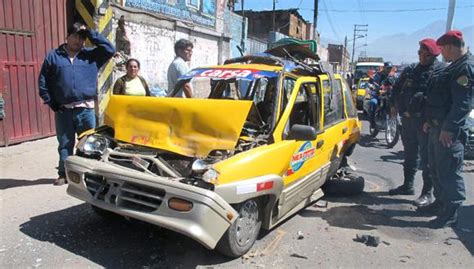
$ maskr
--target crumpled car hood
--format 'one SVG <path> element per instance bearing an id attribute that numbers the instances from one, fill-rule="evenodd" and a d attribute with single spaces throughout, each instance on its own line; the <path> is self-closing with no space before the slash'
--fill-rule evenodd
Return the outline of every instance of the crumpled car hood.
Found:
<path id="1" fill-rule="evenodd" d="M 252 101 L 232 100 L 200 99 L 170 98 L 123 96 L 116 95 L 111 97 L 105 113 L 104 123 L 115 130 L 115 138 L 124 142 L 165 150 L 187 156 L 205 157 L 213 150 L 227 150 L 235 148 L 246 118 L 252 105 Z"/>

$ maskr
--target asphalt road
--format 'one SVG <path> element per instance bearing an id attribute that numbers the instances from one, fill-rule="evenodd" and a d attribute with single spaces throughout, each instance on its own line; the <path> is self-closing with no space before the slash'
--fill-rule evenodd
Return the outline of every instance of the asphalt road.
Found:
<path id="1" fill-rule="evenodd" d="M 368 137 L 365 125 L 363 137 L 350 162 L 358 168 L 357 172 L 365 178 L 366 182 L 364 194 L 352 197 L 326 197 L 316 204 L 301 211 L 274 229 L 261 235 L 252 250 L 242 258 L 228 259 L 179 234 L 144 223 L 122 219 L 104 219 L 94 214 L 88 205 L 65 194 L 66 186 L 52 187 L 57 159 L 55 138 L 44 139 L 0 149 L 0 267 L 5 268 L 188 268 L 198 267 L 205 268 L 219 267 L 242 268 L 306 268 L 310 267 L 371 268 L 387 267 L 392 268 L 474 268 L 474 161 L 466 161 L 464 174 L 468 198 L 460 212 L 460 220 L 457 227 L 436 230 L 428 228 L 426 224 L 430 218 L 419 216 L 414 209 L 412 202 L 418 196 L 387 196 L 387 190 L 402 183 L 402 165 L 403 155 L 401 142 L 392 149 L 386 149 L 383 143 L 383 132 L 375 139 Z M 367 235 L 380 237 L 380 243 L 376 248 L 354 241 L 357 235 Z M 420 172 L 416 180 L 417 195 L 421 188 Z"/>

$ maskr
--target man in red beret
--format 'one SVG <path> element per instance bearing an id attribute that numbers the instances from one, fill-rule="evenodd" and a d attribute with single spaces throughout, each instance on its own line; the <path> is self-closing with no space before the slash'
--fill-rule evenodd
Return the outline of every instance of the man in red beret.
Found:
<path id="1" fill-rule="evenodd" d="M 405 68 L 392 89 L 391 101 L 395 103 L 396 109 L 401 117 L 402 124 L 401 133 L 404 150 L 404 181 L 402 185 L 389 191 L 389 195 L 414 195 L 414 189 L 413 185 L 416 172 L 419 167 L 422 171 L 423 186 L 421 194 L 415 203 L 419 208 L 425 207 L 433 202 L 432 178 L 428 163 L 427 149 L 428 139 L 428 135 L 421 130 L 424 122 L 423 118 L 424 102 L 429 86 L 429 79 L 436 73 L 445 68 L 445 64 L 437 60 L 437 57 L 441 52 L 434 39 L 427 38 L 420 41 L 418 53 L 419 62 L 412 64 Z"/>
<path id="2" fill-rule="evenodd" d="M 432 226 L 438 228 L 456 225 L 458 209 L 465 199 L 465 186 L 461 171 L 464 157 L 464 149 L 468 136 L 466 124 L 466 120 L 472 109 L 472 97 L 474 89 L 474 57 L 466 50 L 462 33 L 455 29 L 446 33 L 435 42 L 440 46 L 442 55 L 446 61 L 451 63 L 442 73 L 436 74 L 432 80 L 432 86 L 427 95 L 426 103 L 424 131 L 429 131 L 428 153 L 429 162 L 433 175 L 433 183 L 436 201 L 431 206 L 437 214 L 437 218 L 431 221 Z"/>

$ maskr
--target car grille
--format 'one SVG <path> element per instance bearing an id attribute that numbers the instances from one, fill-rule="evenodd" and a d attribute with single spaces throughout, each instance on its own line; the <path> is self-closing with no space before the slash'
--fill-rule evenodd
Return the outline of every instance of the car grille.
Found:
<path id="1" fill-rule="evenodd" d="M 165 195 L 165 191 L 162 189 L 153 188 L 141 185 L 135 184 L 126 183 L 122 186 L 120 199 L 122 200 L 121 206 L 127 208 L 135 210 L 149 212 L 157 210 L 161 204 Z"/>
<path id="2" fill-rule="evenodd" d="M 151 212 L 157 210 L 160 206 L 166 193 L 163 189 L 132 183 L 119 183 L 118 181 L 108 180 L 102 176 L 86 173 L 85 176 L 85 182 L 88 190 L 94 198 L 117 206 L 118 207 L 144 212 Z"/>
<path id="3" fill-rule="evenodd" d="M 123 156 L 119 155 L 111 154 L 108 159 L 111 162 L 118 165 L 138 171 L 143 172 L 146 170 L 142 167 L 137 165 L 133 162 L 132 156 Z M 147 168 L 151 164 L 153 163 L 148 160 L 144 159 L 140 159 L 143 161 L 141 162 L 147 163 Z"/>

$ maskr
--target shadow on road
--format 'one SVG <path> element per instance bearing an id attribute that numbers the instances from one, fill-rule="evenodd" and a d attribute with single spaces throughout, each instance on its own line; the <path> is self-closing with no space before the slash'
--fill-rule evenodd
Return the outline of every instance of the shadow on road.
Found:
<path id="1" fill-rule="evenodd" d="M 358 196 L 348 197 L 326 196 L 324 199 L 329 202 L 336 203 L 349 203 L 353 205 L 347 206 L 343 205 L 329 208 L 326 212 L 304 210 L 299 214 L 305 217 L 320 217 L 328 222 L 329 225 L 332 226 L 362 230 L 370 230 L 377 229 L 377 226 L 387 226 L 404 228 L 409 227 L 428 227 L 427 221 L 409 221 L 397 219 L 397 217 L 415 217 L 419 216 L 412 208 L 412 201 L 404 199 L 396 198 L 392 196 L 386 196 L 388 192 L 372 192 L 368 193 L 364 193 Z M 391 209 L 387 208 L 375 209 L 368 206 L 379 206 L 382 205 L 396 205 Z"/>
<path id="2" fill-rule="evenodd" d="M 361 230 L 376 230 L 381 226 L 404 228 L 431 228 L 428 222 L 429 219 L 415 211 L 415 207 L 410 200 L 398 198 L 395 196 L 388 196 L 386 192 L 368 192 L 357 196 L 349 197 L 326 196 L 324 200 L 342 205 L 328 208 L 326 211 L 321 211 L 305 209 L 298 214 L 304 217 L 318 217 L 324 219 L 331 226 Z M 460 207 L 458 223 L 453 229 L 459 238 L 447 238 L 445 244 L 450 244 L 449 240 L 459 240 L 473 256 L 474 254 L 474 222 L 471 220 L 474 215 L 474 205 Z M 429 229 L 424 232 L 416 232 L 415 234 L 419 233 L 424 234 L 430 233 Z"/>
<path id="3" fill-rule="evenodd" d="M 474 205 L 467 205 L 469 206 L 464 206 L 460 208 L 459 213 L 459 217 L 457 226 L 453 229 L 458 236 L 460 240 L 474 257 L 474 223 L 473 219 L 474 213 Z"/>
<path id="4" fill-rule="evenodd" d="M 363 147 L 373 148 L 382 149 L 387 149 L 387 147 L 384 140 L 377 137 L 372 137 L 371 135 L 367 134 L 361 134 L 361 138 L 359 142 L 359 145 Z"/>
<path id="5" fill-rule="evenodd" d="M 14 179 L 0 178 L 0 190 L 3 190 L 11 188 L 36 185 L 46 184 L 50 184 L 52 185 L 55 179 L 53 178 L 42 178 L 34 180 L 16 179 Z"/>
<path id="6" fill-rule="evenodd" d="M 380 159 L 385 162 L 390 162 L 398 164 L 403 164 L 404 156 L 404 151 L 389 151 L 390 155 L 384 155 L 380 156 Z"/>
<path id="7" fill-rule="evenodd" d="M 195 241 L 177 233 L 142 222 L 136 221 L 128 221 L 122 218 L 105 219 L 95 214 L 87 204 L 82 204 L 62 210 L 33 217 L 27 222 L 22 224 L 19 229 L 25 234 L 35 239 L 52 243 L 68 251 L 85 258 L 106 268 L 173 268 L 180 267 L 187 268 L 199 265 L 212 265 L 226 262 L 230 260 L 214 251 L 208 250 Z"/>

